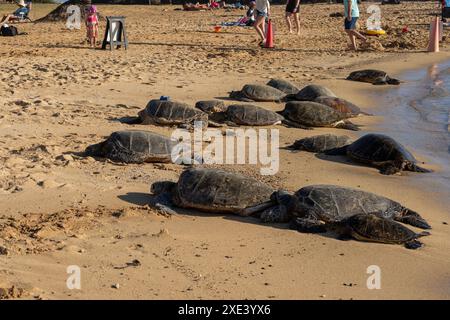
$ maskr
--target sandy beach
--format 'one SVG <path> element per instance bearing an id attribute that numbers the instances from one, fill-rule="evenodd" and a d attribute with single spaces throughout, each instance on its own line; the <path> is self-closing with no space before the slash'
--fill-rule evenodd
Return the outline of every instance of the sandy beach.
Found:
<path id="1" fill-rule="evenodd" d="M 273 187 L 294 191 L 311 184 L 335 184 L 369 191 L 391 198 L 420 213 L 432 225 L 431 236 L 423 238 L 424 248 L 410 251 L 402 246 L 338 240 L 327 235 L 304 234 L 291 230 L 284 224 L 262 224 L 259 219 L 186 210 L 175 216 L 161 215 L 147 205 L 151 183 L 162 180 L 176 180 L 185 167 L 173 164 L 119 164 L 80 156 L 87 146 L 101 141 L 115 131 L 128 129 L 147 130 L 170 135 L 174 127 L 130 125 L 118 121 L 121 117 L 136 116 L 150 100 L 165 96 L 194 105 L 196 101 L 224 97 L 248 83 L 264 84 L 272 77 L 287 79 L 300 87 L 313 83 L 325 85 L 337 94 L 376 116 L 361 116 L 351 120 L 363 129 L 357 132 L 328 128 L 316 128 L 310 131 L 280 126 L 280 147 L 284 147 L 303 137 L 325 133 L 345 134 L 355 139 L 366 132 L 377 132 L 383 117 L 376 112 L 383 97 L 397 88 L 343 80 L 351 71 L 368 68 L 380 69 L 399 79 L 405 70 L 425 68 L 434 63 L 450 59 L 448 29 L 439 53 L 427 53 L 428 26 L 432 19 L 433 1 L 382 7 L 382 24 L 388 35 L 372 41 L 372 49 L 357 52 L 347 51 L 347 39 L 342 29 L 343 18 L 332 18 L 330 14 L 343 11 L 342 4 L 310 4 L 301 6 L 301 36 L 288 34 L 284 22 L 284 6 L 273 6 L 272 15 L 275 26 L 275 49 L 259 49 L 255 30 L 241 27 L 224 27 L 220 33 L 214 33 L 214 24 L 235 20 L 245 14 L 243 10 L 191 12 L 174 10 L 178 6 L 97 6 L 102 16 L 125 15 L 130 49 L 113 51 L 92 50 L 83 42 L 85 30 L 66 30 L 64 22 L 19 24 L 18 29 L 28 34 L 0 40 L 0 250 L 0 298 L 45 299 L 450 299 L 450 191 L 411 172 L 388 176 L 381 175 L 376 168 L 324 160 L 311 153 L 280 150 L 280 171 L 272 176 L 262 176 L 257 165 L 215 166 L 257 178 Z M 378 264 L 382 273 L 382 288 L 370 291 L 366 285 L 367 267 Z M 69 290 L 66 285 L 67 267 L 72 265 L 81 267 L 82 290 Z M 56 5 L 34 5 L 31 17 L 35 20 L 48 14 Z M 416 158 L 438 174 L 442 168 L 411 148 Z M 276 112 L 285 106 L 280 103 L 257 103 Z M 0 16 L 14 10 L 12 5 L 0 5 Z M 368 18 L 366 2 L 360 6 L 363 21 Z M 102 20 L 99 33 L 104 32 L 105 24 Z M 407 25 L 410 32 L 400 32 Z"/>

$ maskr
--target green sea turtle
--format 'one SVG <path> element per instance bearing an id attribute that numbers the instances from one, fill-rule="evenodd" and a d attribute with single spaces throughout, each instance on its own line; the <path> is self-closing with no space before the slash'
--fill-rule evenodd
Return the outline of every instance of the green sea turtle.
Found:
<path id="1" fill-rule="evenodd" d="M 160 162 L 172 162 L 172 150 L 179 142 L 168 137 L 155 133 L 147 131 L 119 131 L 112 133 L 105 141 L 87 147 L 85 151 L 85 156 L 101 157 L 120 162 L 129 163 Z"/>
<path id="2" fill-rule="evenodd" d="M 298 92 L 297 92 L 295 96 L 295 100 L 302 101 L 313 101 L 317 98 L 322 96 L 335 97 L 337 96 L 329 89 L 325 87 L 320 85 L 316 85 L 312 84 L 313 85 L 308 85 L 303 88 Z"/>
<path id="3" fill-rule="evenodd" d="M 247 84 L 239 91 L 232 91 L 230 94 L 230 98 L 246 102 L 253 102 L 257 101 L 264 102 L 278 102 L 283 101 L 286 95 L 284 92 L 277 89 L 273 87 L 266 85 Z"/>
<path id="4" fill-rule="evenodd" d="M 239 125 L 258 126 L 274 125 L 282 123 L 284 119 L 282 116 L 273 111 L 260 107 L 253 105 L 238 104 L 236 105 L 231 105 L 223 112 L 218 112 L 210 114 L 209 118 L 216 123 L 225 123 L 231 126 Z"/>
<path id="5" fill-rule="evenodd" d="M 399 223 L 379 216 L 377 212 L 369 214 L 358 214 L 348 217 L 336 222 L 326 223 L 322 225 L 324 231 L 330 231 L 334 233 L 337 233 L 340 239 L 353 238 L 360 241 L 374 242 L 390 244 L 402 244 L 409 249 L 416 249 L 421 247 L 422 243 L 416 240 L 421 237 L 430 235 L 430 233 L 426 231 L 416 233 Z M 291 223 L 291 228 L 302 231 L 305 223 L 300 219 L 293 219 Z"/>
<path id="6" fill-rule="evenodd" d="M 390 78 L 387 73 L 383 71 L 370 69 L 365 69 L 367 70 L 362 70 L 351 72 L 349 76 L 345 79 L 349 80 L 370 83 L 374 85 L 383 85 L 388 84 L 395 85 L 399 85 L 400 81 L 398 79 Z"/>
<path id="7" fill-rule="evenodd" d="M 294 95 L 299 92 L 299 89 L 293 84 L 286 80 L 280 79 L 271 79 L 267 84 L 267 85 L 275 88 L 283 92 L 288 95 Z"/>
<path id="8" fill-rule="evenodd" d="M 287 148 L 294 150 L 302 150 L 310 152 L 316 152 L 318 153 L 344 146 L 348 144 L 351 139 L 347 136 L 339 136 L 331 134 L 325 134 L 321 135 L 317 135 L 297 140 L 290 146 Z"/>
<path id="9" fill-rule="evenodd" d="M 330 155 L 345 155 L 357 162 L 371 165 L 380 169 L 380 173 L 388 175 L 394 174 L 405 170 L 409 171 L 426 173 L 431 171 L 417 165 L 417 161 L 411 153 L 406 148 L 391 137 L 381 134 L 370 133 L 365 135 L 349 145 L 326 151 L 325 154 Z"/>
<path id="10" fill-rule="evenodd" d="M 202 101 L 198 101 L 195 106 L 198 110 L 199 109 L 208 114 L 219 112 L 224 112 L 227 110 L 227 106 L 225 106 L 224 102 L 220 100 L 204 100 Z"/>
<path id="11" fill-rule="evenodd" d="M 362 111 L 359 107 L 348 101 L 347 100 L 335 97 L 321 96 L 316 98 L 314 101 L 315 102 L 326 105 L 334 109 L 335 110 L 345 114 L 349 117 L 354 117 L 360 115 L 369 115 L 369 114 Z"/>
<path id="12" fill-rule="evenodd" d="M 238 174 L 216 169 L 196 168 L 191 168 L 184 171 L 180 176 L 178 182 L 164 181 L 152 183 L 151 192 L 156 197 L 151 204 L 158 209 L 169 213 L 173 212 L 172 208 L 176 207 L 197 209 L 201 211 L 221 213 L 232 213 L 243 216 L 248 216 L 257 214 L 267 209 L 278 205 L 270 199 L 274 189 L 269 186 L 260 182 L 253 178 Z"/>
<path id="13" fill-rule="evenodd" d="M 202 121 L 202 124 L 205 128 L 208 124 L 208 115 L 202 111 L 191 107 L 184 103 L 174 101 L 156 100 L 151 100 L 148 104 L 145 109 L 139 112 L 140 123 L 144 124 L 165 125 L 192 126 L 195 121 Z"/>
<path id="14" fill-rule="evenodd" d="M 314 102 L 306 101 L 291 101 L 285 104 L 285 109 L 279 113 L 284 116 L 285 119 L 302 126 L 309 127 L 332 127 L 358 131 L 358 127 L 347 119 L 348 117 L 346 114 L 339 112 L 325 105 Z"/>
<path id="15" fill-rule="evenodd" d="M 322 229 L 322 224 L 336 222 L 354 215 L 363 213 L 370 214 L 375 212 L 382 217 L 411 225 L 423 229 L 431 229 L 430 225 L 416 212 L 391 199 L 372 193 L 356 189 L 332 185 L 310 185 L 300 189 L 292 195 L 284 191 L 275 192 L 272 196 L 272 200 L 277 202 L 281 205 L 285 206 L 289 217 L 297 217 L 296 222 L 298 226 L 303 220 L 304 224 L 303 228 L 305 232 L 315 232 Z"/>

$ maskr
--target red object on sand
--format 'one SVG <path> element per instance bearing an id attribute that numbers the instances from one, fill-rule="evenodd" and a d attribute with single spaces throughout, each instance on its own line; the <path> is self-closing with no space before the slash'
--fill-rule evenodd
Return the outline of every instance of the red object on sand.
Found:
<path id="1" fill-rule="evenodd" d="M 407 26 L 405 26 L 404 28 L 403 26 L 402 32 L 405 33 L 409 32 L 409 30 Z"/>
<path id="2" fill-rule="evenodd" d="M 273 32 L 272 23 L 270 19 L 269 19 L 267 27 L 266 35 L 266 39 L 265 48 L 273 48 L 274 46 L 273 36 Z"/>

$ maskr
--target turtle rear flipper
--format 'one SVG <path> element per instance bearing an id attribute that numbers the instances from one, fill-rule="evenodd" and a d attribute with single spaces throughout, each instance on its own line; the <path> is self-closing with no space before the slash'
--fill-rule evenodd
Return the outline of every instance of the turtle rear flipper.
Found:
<path id="1" fill-rule="evenodd" d="M 295 218 L 291 221 L 290 225 L 290 229 L 296 230 L 303 233 L 323 233 L 327 232 L 327 230 L 324 224 L 320 221 L 316 219 L 310 217 L 308 218 Z"/>
<path id="2" fill-rule="evenodd" d="M 402 216 L 398 217 L 395 218 L 396 221 L 411 225 L 412 226 L 417 227 L 423 229 L 431 229 L 431 227 L 425 219 L 421 217 L 418 213 L 412 210 L 406 209 L 405 210 Z"/>
<path id="3" fill-rule="evenodd" d="M 345 129 L 355 131 L 360 131 L 360 130 L 359 126 L 347 120 L 348 121 L 340 121 L 335 124 L 334 127 L 337 128 Z"/>

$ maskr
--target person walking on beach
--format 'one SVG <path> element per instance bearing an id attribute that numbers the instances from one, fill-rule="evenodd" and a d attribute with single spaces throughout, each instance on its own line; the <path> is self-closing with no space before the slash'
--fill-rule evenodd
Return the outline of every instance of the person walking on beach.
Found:
<path id="1" fill-rule="evenodd" d="M 88 37 L 90 45 L 94 49 L 96 45 L 99 32 L 98 27 L 98 21 L 97 10 L 95 5 L 91 5 L 88 10 L 88 14 L 86 17 L 87 39 Z"/>
<path id="2" fill-rule="evenodd" d="M 268 0 L 256 0 L 256 20 L 254 24 L 254 28 L 255 28 L 261 40 L 259 43 L 260 46 L 262 46 L 266 43 L 265 27 L 266 17 L 267 19 L 270 15 L 270 4 Z"/>
<path id="3" fill-rule="evenodd" d="M 345 20 L 344 24 L 345 28 L 345 32 L 348 34 L 351 43 L 349 48 L 356 51 L 357 49 L 356 38 L 360 39 L 365 43 L 368 39 L 356 30 L 356 24 L 359 17 L 359 10 L 357 0 L 343 0 L 344 6 L 344 12 Z"/>
<path id="4" fill-rule="evenodd" d="M 293 18 L 295 22 L 297 30 L 297 35 L 300 35 L 300 21 L 299 16 L 300 4 L 300 0 L 288 0 L 286 7 L 286 14 L 285 16 L 287 24 L 289 31 L 289 33 L 293 33 L 291 19 Z"/>

